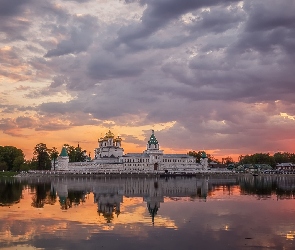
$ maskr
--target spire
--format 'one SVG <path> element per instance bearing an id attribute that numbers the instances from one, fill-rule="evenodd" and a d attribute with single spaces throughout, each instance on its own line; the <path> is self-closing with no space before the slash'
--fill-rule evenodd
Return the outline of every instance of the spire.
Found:
<path id="1" fill-rule="evenodd" d="M 158 142 L 154 134 L 154 130 L 152 130 L 152 133 L 148 142 L 149 145 L 153 144 L 156 145 L 158 144 Z"/>

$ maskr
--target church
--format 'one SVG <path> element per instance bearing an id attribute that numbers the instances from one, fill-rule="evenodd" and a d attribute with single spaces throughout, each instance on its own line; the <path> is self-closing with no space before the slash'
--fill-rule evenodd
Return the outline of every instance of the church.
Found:
<path id="1" fill-rule="evenodd" d="M 93 160 L 85 162 L 71 162 L 70 164 L 65 148 L 63 148 L 59 157 L 58 158 L 58 162 L 56 170 L 66 170 L 71 172 L 88 173 L 168 173 L 192 173 L 203 170 L 206 171 L 208 167 L 208 160 L 205 151 L 202 157 L 201 164 L 196 162 L 195 158 L 186 154 L 165 154 L 161 149 L 153 129 L 147 144 L 146 149 L 141 153 L 129 153 L 125 154 L 121 144 L 122 140 L 119 136 L 117 137 L 109 130 L 104 137 L 98 139 L 98 147 L 94 149 L 94 154 L 95 156 Z"/>

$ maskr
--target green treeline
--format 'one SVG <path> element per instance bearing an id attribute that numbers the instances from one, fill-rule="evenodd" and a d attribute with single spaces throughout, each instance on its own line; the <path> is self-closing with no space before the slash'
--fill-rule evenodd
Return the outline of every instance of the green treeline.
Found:
<path id="1" fill-rule="evenodd" d="M 284 163 L 295 163 L 295 155 L 294 153 L 282 152 L 278 152 L 273 155 L 271 155 L 268 153 L 257 153 L 250 155 L 243 155 L 239 156 L 239 160 L 238 163 L 241 164 L 268 164 L 274 168 L 277 164 Z"/>
<path id="2" fill-rule="evenodd" d="M 246 164 L 268 164 L 274 168 L 277 164 L 284 163 L 295 163 L 295 155 L 294 153 L 284 152 L 278 152 L 272 155 L 268 153 L 257 153 L 250 155 L 249 154 L 245 155 L 240 155 L 237 163 L 229 156 L 224 158 L 220 161 L 214 158 L 214 156 L 207 154 L 208 159 L 208 163 L 213 161 L 219 163 L 228 165 L 229 164 L 235 164 L 239 165 Z M 190 151 L 189 150 L 188 155 L 194 156 L 196 158 L 196 162 L 200 162 L 201 156 L 203 152 L 204 151 Z"/>
<path id="3" fill-rule="evenodd" d="M 51 170 L 51 160 L 55 169 L 55 163 L 59 154 L 57 147 L 49 148 L 43 143 L 38 143 L 33 149 L 33 155 L 32 159 L 26 160 L 23 151 L 13 146 L 0 146 L 0 171 L 11 171 L 16 172 L 20 171 L 37 170 Z M 66 144 L 64 146 L 66 149 L 69 156 L 69 162 L 80 162 L 85 161 L 86 157 L 86 151 L 80 147 L 76 147 Z"/>

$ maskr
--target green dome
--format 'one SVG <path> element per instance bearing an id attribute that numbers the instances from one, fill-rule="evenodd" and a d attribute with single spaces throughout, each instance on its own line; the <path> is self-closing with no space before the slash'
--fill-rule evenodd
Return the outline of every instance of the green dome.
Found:
<path id="1" fill-rule="evenodd" d="M 65 147 L 63 147 L 61 152 L 59 156 L 65 157 L 69 156 L 68 155 L 67 151 Z"/>
<path id="2" fill-rule="evenodd" d="M 157 145 L 158 143 L 158 142 L 154 134 L 154 130 L 152 130 L 152 135 L 151 135 L 149 140 L 148 143 L 150 146 L 152 144 Z"/>
<path id="3" fill-rule="evenodd" d="M 202 158 L 207 158 L 207 156 L 204 150 L 201 155 Z"/>

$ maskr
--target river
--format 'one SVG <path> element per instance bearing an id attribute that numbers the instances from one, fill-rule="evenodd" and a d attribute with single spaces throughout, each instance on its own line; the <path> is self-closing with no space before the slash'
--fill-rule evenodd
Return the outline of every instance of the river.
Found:
<path id="1" fill-rule="evenodd" d="M 72 249 L 143 249 L 272 249 L 295 249 L 294 241 L 295 231 L 295 177 L 275 175 L 264 176 L 240 175 L 217 175 L 215 176 L 157 178 L 153 177 L 71 177 L 51 177 L 0 179 L 0 249 Z"/>

